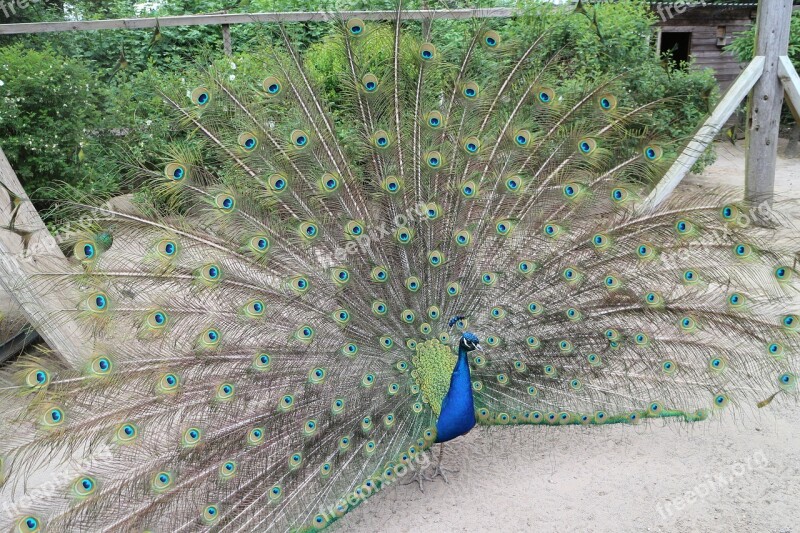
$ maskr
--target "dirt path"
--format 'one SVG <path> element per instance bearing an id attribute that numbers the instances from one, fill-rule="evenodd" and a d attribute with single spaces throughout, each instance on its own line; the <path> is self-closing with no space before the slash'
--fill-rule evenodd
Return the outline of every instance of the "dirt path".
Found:
<path id="1" fill-rule="evenodd" d="M 426 484 L 424 494 L 414 485 L 392 487 L 369 500 L 343 520 L 338 530 L 362 532 L 536 531 L 541 532 L 759 532 L 781 533 L 800 532 L 800 406 L 787 395 L 780 395 L 768 408 L 695 425 L 653 424 L 638 426 L 494 429 L 479 429 L 449 445 L 443 464 L 460 472 L 449 475 L 449 485 L 440 479 Z M 742 147 L 725 143 L 717 146 L 718 161 L 702 175 L 689 177 L 681 187 L 703 187 L 719 185 L 743 186 L 744 157 Z M 775 191 L 800 197 L 800 160 L 779 160 Z"/>

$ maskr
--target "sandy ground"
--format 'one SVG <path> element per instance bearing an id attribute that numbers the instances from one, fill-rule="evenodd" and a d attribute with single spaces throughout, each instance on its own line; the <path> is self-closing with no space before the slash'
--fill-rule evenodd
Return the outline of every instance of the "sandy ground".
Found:
<path id="1" fill-rule="evenodd" d="M 779 395 L 768 408 L 693 425 L 656 423 L 638 426 L 478 429 L 448 445 L 443 464 L 454 471 L 447 484 L 440 478 L 425 484 L 423 495 L 417 485 L 395 486 L 375 496 L 340 521 L 339 531 L 370 532 L 528 531 L 547 532 L 758 532 L 781 533 L 800 532 L 800 405 L 787 395 Z M 699 188 L 718 185 L 743 186 L 744 162 L 742 146 L 717 145 L 718 161 L 701 176 L 690 176 L 680 187 Z M 779 161 L 776 192 L 800 197 L 800 159 Z"/>

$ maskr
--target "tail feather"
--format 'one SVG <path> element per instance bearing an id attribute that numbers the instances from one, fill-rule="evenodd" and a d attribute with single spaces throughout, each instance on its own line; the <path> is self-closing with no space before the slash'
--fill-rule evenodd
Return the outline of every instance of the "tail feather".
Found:
<path id="1" fill-rule="evenodd" d="M 629 72 L 580 84 L 565 77 L 561 54 L 541 53 L 550 33 L 517 40 L 476 21 L 468 38 L 455 44 L 439 43 L 433 22 L 420 35 L 405 26 L 401 10 L 392 26 L 340 20 L 331 39 L 341 71 L 325 93 L 282 27 L 282 42 L 268 49 L 257 81 L 243 68 L 239 79 L 211 66 L 185 97 L 183 85 L 162 88 L 164 99 L 187 134 L 137 171 L 150 191 L 134 208 L 72 202 L 93 217 L 71 240 L 74 270 L 45 270 L 30 283 L 70 289 L 81 296 L 52 315 L 80 320 L 95 353 L 77 369 L 41 357 L 26 357 L 5 372 L 1 397 L 14 407 L 0 417 L 3 494 L 17 502 L 12 524 L 21 528 L 140 530 L 302 530 L 323 528 L 402 475 L 436 439 L 435 426 L 453 364 L 448 347 L 467 329 L 478 333 L 487 352 L 472 352 L 470 363 L 478 420 L 484 424 L 599 424 L 655 418 L 702 420 L 732 404 L 753 404 L 778 391 L 794 391 L 799 319 L 794 313 L 797 274 L 774 229 L 752 226 L 752 206 L 680 194 L 658 212 L 636 215 L 633 210 L 673 161 L 681 141 L 652 134 L 649 115 L 667 102 L 628 99 Z M 36 488 L 36 499 L 19 499 L 19 488 L 56 464 L 68 465 L 57 483 Z"/>

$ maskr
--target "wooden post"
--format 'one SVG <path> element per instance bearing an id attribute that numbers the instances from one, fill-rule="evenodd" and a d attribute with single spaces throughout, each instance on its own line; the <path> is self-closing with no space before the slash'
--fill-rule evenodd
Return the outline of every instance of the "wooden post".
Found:
<path id="1" fill-rule="evenodd" d="M 772 202 L 778 143 L 780 117 L 784 96 L 783 86 L 778 75 L 780 56 L 787 56 L 792 8 L 792 0 L 761 0 L 758 6 L 755 56 L 766 57 L 763 74 L 752 90 L 748 105 L 748 120 L 746 134 L 745 199 L 755 203 Z"/>
<path id="2" fill-rule="evenodd" d="M 230 25 L 226 24 L 221 25 L 222 31 L 224 50 L 225 55 L 229 57 L 232 56 L 232 43 L 231 36 Z"/>
<path id="3" fill-rule="evenodd" d="M 58 313 L 62 309 L 75 308 L 78 296 L 70 293 L 53 291 L 51 287 L 36 277 L 43 272 L 67 272 L 73 269 L 61 251 L 56 241 L 50 234 L 25 192 L 3 152 L 0 149 L 0 287 L 14 299 L 30 323 L 34 326 L 50 347 L 67 361 L 76 366 L 87 359 L 93 348 L 91 340 L 82 337 L 79 325 Z"/>

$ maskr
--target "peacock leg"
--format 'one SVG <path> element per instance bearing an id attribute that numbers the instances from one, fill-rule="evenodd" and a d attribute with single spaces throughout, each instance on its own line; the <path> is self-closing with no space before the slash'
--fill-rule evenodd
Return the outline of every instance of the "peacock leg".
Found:
<path id="1" fill-rule="evenodd" d="M 444 443 L 441 443 L 437 462 L 434 468 L 433 474 L 426 478 L 429 480 L 434 480 L 437 476 L 441 476 L 446 483 L 450 483 L 447 477 L 447 473 L 454 474 L 460 471 L 442 467 L 441 463 L 444 455 Z"/>
<path id="2" fill-rule="evenodd" d="M 425 468 L 417 468 L 411 476 L 407 481 L 400 483 L 403 485 L 408 485 L 415 482 L 418 483 L 419 490 L 424 494 L 424 488 L 423 481 L 429 481 L 433 478 L 428 477 L 425 473 Z"/>

